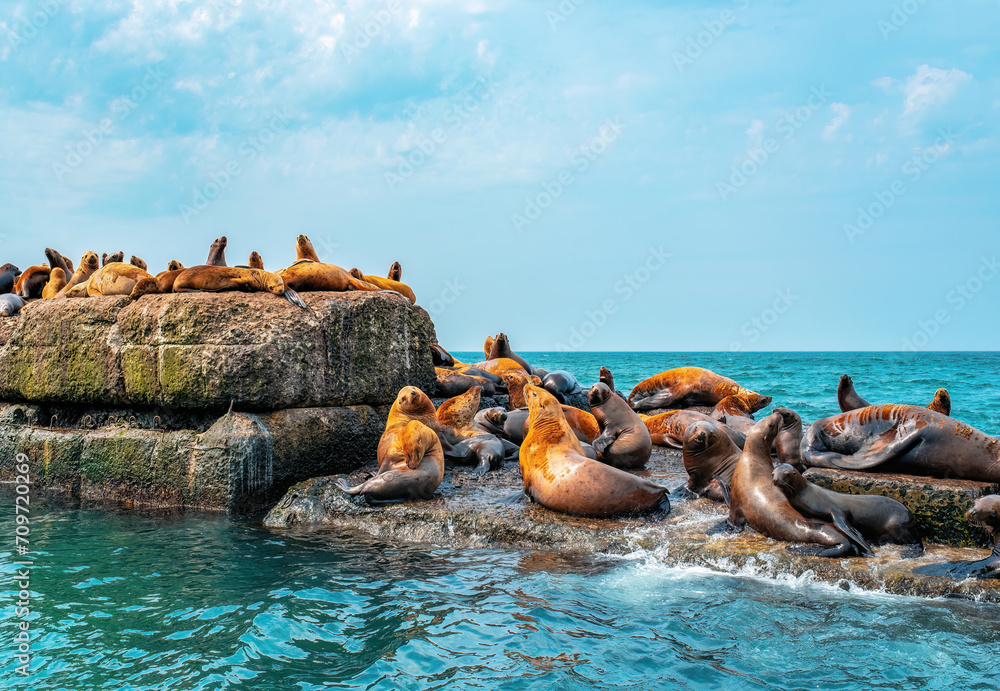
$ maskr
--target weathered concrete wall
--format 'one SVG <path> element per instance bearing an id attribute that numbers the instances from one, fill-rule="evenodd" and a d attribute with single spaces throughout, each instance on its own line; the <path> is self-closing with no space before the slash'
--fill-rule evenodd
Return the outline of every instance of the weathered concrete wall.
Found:
<path id="1" fill-rule="evenodd" d="M 309 310 L 299 309 L 281 298 L 265 294 L 180 294 L 145 296 L 135 303 L 122 297 L 32 302 L 15 318 L 0 319 L 0 401 L 114 406 L 162 406 L 192 409 L 226 408 L 232 403 L 237 410 L 280 410 L 290 408 L 388 404 L 406 384 L 432 391 L 436 380 L 429 345 L 437 339 L 428 313 L 393 292 L 302 293 Z"/>

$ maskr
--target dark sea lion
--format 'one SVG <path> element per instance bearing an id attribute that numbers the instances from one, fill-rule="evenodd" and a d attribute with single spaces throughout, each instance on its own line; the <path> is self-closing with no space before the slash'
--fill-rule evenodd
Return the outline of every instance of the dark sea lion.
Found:
<path id="1" fill-rule="evenodd" d="M 98 296 L 128 296 L 135 300 L 143 295 L 158 293 L 156 279 L 144 270 L 134 265 L 121 262 L 113 262 L 105 265 L 96 271 L 86 283 L 87 295 L 91 297 Z"/>
<path id="2" fill-rule="evenodd" d="M 570 373 L 564 370 L 556 370 L 547 373 L 542 379 L 542 387 L 551 393 L 562 403 L 566 402 L 566 396 L 576 394 L 582 392 L 582 388 L 576 378 Z"/>
<path id="3" fill-rule="evenodd" d="M 394 281 L 398 282 L 402 282 L 402 277 L 401 264 L 397 261 L 392 264 L 388 273 L 387 278 Z"/>
<path id="4" fill-rule="evenodd" d="M 71 277 L 62 291 L 60 291 L 60 295 L 68 295 L 69 291 L 73 288 L 80 285 L 85 285 L 92 275 L 100 268 L 99 259 L 96 253 L 92 251 L 88 251 L 82 255 L 79 265 Z M 84 296 L 86 295 L 84 290 Z"/>
<path id="5" fill-rule="evenodd" d="M 321 261 L 310 239 L 304 235 L 298 235 L 296 241 L 296 261 L 306 260 L 321 263 Z"/>
<path id="6" fill-rule="evenodd" d="M 782 426 L 775 443 L 775 449 L 777 457 L 780 463 L 789 464 L 797 468 L 803 468 L 801 447 L 803 435 L 803 427 L 801 417 L 795 412 L 786 408 L 775 408 L 774 412 L 782 417 Z"/>
<path id="7" fill-rule="evenodd" d="M 784 494 L 795 509 L 806 516 L 830 522 L 843 532 L 848 533 L 851 528 L 858 530 L 864 540 L 874 545 L 889 544 L 909 545 L 922 543 L 916 532 L 917 520 L 902 503 L 885 496 L 859 494 L 855 495 L 839 493 L 822 488 L 806 480 L 798 470 L 787 464 L 780 464 L 772 471 L 773 482 Z"/>
<path id="8" fill-rule="evenodd" d="M 683 367 L 662 372 L 641 382 L 631 392 L 628 399 L 629 404 L 637 411 L 691 407 L 701 405 L 714 406 L 727 397 L 735 395 L 745 395 L 751 403 L 751 413 L 766 407 L 771 404 L 771 397 L 760 395 L 741 386 L 731 379 L 719 375 L 707 369 L 695 367 Z"/>
<path id="9" fill-rule="evenodd" d="M 527 409 L 520 409 L 509 412 L 499 406 L 478 411 L 474 417 L 474 425 L 477 429 L 494 435 L 520 446 L 527 431 L 527 424 L 529 417 Z"/>
<path id="10" fill-rule="evenodd" d="M 532 367 L 525 359 L 513 352 L 510 345 L 507 335 L 503 333 L 498 333 L 492 344 L 487 360 L 509 359 L 519 364 L 528 374 L 534 374 Z"/>
<path id="11" fill-rule="evenodd" d="M 219 292 L 230 291 L 253 292 L 264 292 L 283 297 L 292 304 L 304 309 L 306 305 L 292 288 L 287 286 L 280 275 L 260 270 L 220 266 L 199 266 L 184 270 L 175 278 L 172 291 L 176 293 L 193 292 Z"/>
<path id="12" fill-rule="evenodd" d="M 48 261 L 48 265 L 53 269 L 59 268 L 63 270 L 64 278 L 72 277 L 73 271 L 63 255 L 55 250 L 50 248 L 45 248 L 45 255 Z"/>
<path id="13" fill-rule="evenodd" d="M 599 374 L 599 382 L 603 383 L 609 387 L 613 391 L 615 391 L 614 378 L 612 372 L 606 367 L 601 366 Z"/>
<path id="14" fill-rule="evenodd" d="M 466 374 L 465 376 L 469 376 L 479 385 L 482 390 L 482 395 L 488 397 L 496 396 L 498 392 L 494 383 L 489 379 L 483 377 Z"/>
<path id="15" fill-rule="evenodd" d="M 343 478 L 334 483 L 348 495 L 361 495 L 371 501 L 412 500 L 427 500 L 432 498 L 444 477 L 444 456 L 440 440 L 435 432 L 418 421 L 411 421 L 394 433 L 384 452 L 384 459 L 380 451 L 380 469 L 377 475 L 356 487 L 350 487 Z"/>
<path id="16" fill-rule="evenodd" d="M 264 264 L 261 256 L 258 252 L 254 251 L 249 257 L 247 267 L 255 269 L 264 270 Z"/>
<path id="17" fill-rule="evenodd" d="M 472 365 L 456 362 L 454 369 L 459 372 L 468 376 L 479 378 L 484 378 L 490 380 L 497 388 L 504 388 L 505 385 L 501 376 L 480 369 Z"/>
<path id="18" fill-rule="evenodd" d="M 41 265 L 39 266 L 32 266 L 23 272 L 18 280 L 19 285 L 16 292 L 23 300 L 38 299 L 42 298 L 42 293 L 49 280 L 51 269 L 47 266 Z"/>
<path id="19" fill-rule="evenodd" d="M 431 345 L 433 364 L 437 367 L 452 367 L 456 365 L 456 361 L 454 358 L 448 351 L 438 344 L 435 343 Z"/>
<path id="20" fill-rule="evenodd" d="M 967 518 L 971 523 L 988 529 L 994 545 L 991 555 L 983 564 L 982 570 L 979 574 L 979 578 L 1000 578 L 1000 495 L 989 495 L 976 500 L 973 508 L 968 511 Z"/>
<path id="21" fill-rule="evenodd" d="M 67 279 L 65 271 L 61 268 L 57 267 L 51 271 L 48 281 L 43 289 L 41 297 L 44 299 L 51 299 L 56 297 L 67 284 Z"/>
<path id="22" fill-rule="evenodd" d="M 22 274 L 21 270 L 13 264 L 8 263 L 0 267 L 0 294 L 5 294 L 13 292 L 19 276 Z"/>
<path id="23" fill-rule="evenodd" d="M 989 436 L 958 420 L 918 406 L 884 405 L 864 408 L 817 421 L 807 430 L 803 443 L 802 454 L 806 466 L 855 470 L 869 470 L 878 468 L 878 472 L 912 474 L 1000 483 L 1000 440 Z"/>
<path id="24" fill-rule="evenodd" d="M 383 290 L 387 290 L 396 292 L 407 298 L 412 304 L 416 303 L 415 295 L 412 289 L 406 284 L 377 276 L 363 274 L 359 269 L 355 268 L 348 272 L 356 279 L 375 286 Z"/>
<path id="25" fill-rule="evenodd" d="M 9 317 L 17 315 L 25 305 L 24 301 L 21 297 L 14 293 L 7 293 L 5 294 L 0 294 L 0 317 Z"/>
<path id="26" fill-rule="evenodd" d="M 450 398 L 461 394 L 469 390 L 469 388 L 474 386 L 479 388 L 479 384 L 477 380 L 453 370 L 439 367 L 435 367 L 437 380 L 437 384 L 435 392 L 438 397 L 443 397 Z"/>
<path id="27" fill-rule="evenodd" d="M 167 271 L 179 271 L 184 269 L 185 267 L 180 261 L 176 260 L 171 260 L 167 266 Z"/>
<path id="28" fill-rule="evenodd" d="M 209 266 L 226 267 L 225 250 L 229 241 L 226 236 L 222 236 L 214 241 L 211 246 L 205 265 Z"/>
<path id="29" fill-rule="evenodd" d="M 684 465 L 689 477 L 686 487 L 690 492 L 724 504 L 725 498 L 719 480 L 731 485 L 733 474 L 743 452 L 722 425 L 711 421 L 696 421 L 687 426 L 683 442 L 682 455 Z"/>
<path id="30" fill-rule="evenodd" d="M 805 517 L 792 506 L 781 490 L 774 485 L 772 474 L 771 448 L 781 428 L 781 415 L 772 414 L 756 424 L 747 437 L 743 452 L 734 472 L 731 486 L 728 491 L 729 521 L 733 527 L 748 525 L 762 535 L 775 539 L 790 542 L 819 544 L 828 548 L 819 552 L 821 557 L 840 557 L 857 552 L 856 538 L 847 536 L 828 523 Z M 867 545 L 858 545 L 863 551 Z"/>
<path id="31" fill-rule="evenodd" d="M 526 393 L 531 421 L 529 433 L 522 446 L 520 462 L 525 494 L 546 508 L 566 514 L 593 517 L 606 517 L 647 513 L 655 511 L 670 511 L 666 488 L 613 467 L 589 459 L 565 418 L 560 404 L 547 390 L 530 385 Z"/>
<path id="32" fill-rule="evenodd" d="M 842 412 L 849 412 L 872 406 L 873 405 L 856 392 L 852 378 L 846 374 L 841 376 L 838 385 L 838 403 Z M 931 403 L 926 407 L 930 410 L 950 417 L 951 411 L 951 401 L 949 392 L 943 388 L 937 390 Z"/>
<path id="33" fill-rule="evenodd" d="M 106 253 L 102 255 L 102 266 L 113 263 L 120 263 L 124 261 L 124 251 L 119 251 L 112 254 L 108 254 Z"/>
<path id="34" fill-rule="evenodd" d="M 148 266 L 146 262 L 140 258 L 133 255 L 130 259 L 129 263 L 134 266 L 144 271 L 148 272 Z"/>
<path id="35" fill-rule="evenodd" d="M 652 442 L 645 424 L 623 399 L 614 394 L 613 390 L 603 383 L 597 383 L 589 391 L 588 398 L 592 413 L 598 424 L 601 434 L 591 442 L 594 449 L 610 465 L 625 470 L 636 470 L 644 467 L 652 453 Z"/>
<path id="36" fill-rule="evenodd" d="M 687 410 L 675 410 L 649 417 L 642 418 L 650 434 L 652 442 L 656 445 L 679 449 L 683 447 L 687 426 L 697 422 L 719 423 L 716 419 L 706 414 Z M 723 428 L 737 446 L 742 448 L 745 440 L 745 436 L 722 424 Z"/>

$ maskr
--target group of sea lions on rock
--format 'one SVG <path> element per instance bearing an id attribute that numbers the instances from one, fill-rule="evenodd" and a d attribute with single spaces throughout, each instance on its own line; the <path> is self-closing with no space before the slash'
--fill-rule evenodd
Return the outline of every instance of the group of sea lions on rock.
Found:
<path id="1" fill-rule="evenodd" d="M 13 316 L 34 300 L 115 296 L 128 296 L 135 300 L 149 294 L 238 291 L 267 293 L 283 297 L 298 307 L 307 307 L 297 293 L 320 291 L 390 291 L 398 293 L 414 304 L 416 299 L 412 289 L 401 281 L 401 268 L 398 261 L 391 266 L 388 278 L 366 275 L 356 268 L 348 271 L 336 265 L 322 262 L 308 238 L 301 234 L 296 240 L 296 261 L 290 266 L 275 272 L 265 270 L 262 255 L 253 251 L 246 265 L 229 267 L 224 254 L 228 243 L 225 235 L 212 243 L 205 264 L 187 267 L 177 260 L 170 261 L 165 270 L 154 276 L 149 272 L 146 262 L 134 255 L 124 263 L 124 252 L 103 255 L 102 260 L 93 250 L 84 253 L 76 269 L 69 258 L 50 248 L 45 249 L 46 262 L 22 271 L 11 263 L 0 266 L 0 316 Z"/>
<path id="2" fill-rule="evenodd" d="M 846 495 L 816 486 L 801 474 L 808 467 L 888 470 L 905 473 L 1000 482 L 1000 442 L 950 417 L 950 396 L 939 389 L 931 406 L 870 405 L 855 392 L 849 376 L 842 379 L 839 390 L 840 414 L 804 427 L 799 414 L 781 407 L 759 421 L 753 416 L 773 400 L 706 369 L 690 367 L 664 371 L 638 384 L 627 398 L 616 392 L 612 373 L 605 367 L 587 395 L 592 414 L 561 402 L 568 393 L 581 391 L 575 376 L 561 371 L 556 379 L 516 354 L 503 333 L 486 340 L 483 362 L 463 364 L 439 345 L 432 346 L 440 396 L 467 384 L 467 389 L 443 402 L 436 412 L 427 395 L 411 386 L 403 390 L 393 407 L 379 451 L 378 473 L 362 485 L 344 490 L 374 500 L 425 498 L 434 492 L 442 478 L 435 447 L 413 432 L 403 438 L 399 422 L 416 420 L 436 434 L 447 460 L 451 446 L 479 459 L 477 471 L 483 474 L 506 460 L 518 459 L 523 482 L 523 495 L 550 510 L 590 518 L 669 512 L 668 488 L 628 472 L 644 468 L 654 444 L 679 449 L 689 478 L 686 492 L 728 504 L 730 529 L 749 527 L 772 539 L 816 545 L 820 556 L 872 555 L 874 544 L 910 545 L 907 555 L 923 551 L 914 516 L 902 503 L 883 495 Z M 1000 495 L 980 498 L 967 520 L 989 528 L 998 545 L 982 569 L 984 577 L 1000 577 Z M 479 410 L 480 396 L 506 391 L 510 407 Z M 425 467 L 420 458 L 430 455 L 434 462 Z M 491 449 L 488 454 L 468 450 L 473 447 Z"/>

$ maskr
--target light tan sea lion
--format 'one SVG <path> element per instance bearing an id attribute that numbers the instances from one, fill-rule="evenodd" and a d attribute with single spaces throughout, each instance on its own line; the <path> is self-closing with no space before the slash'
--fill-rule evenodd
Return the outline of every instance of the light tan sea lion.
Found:
<path id="1" fill-rule="evenodd" d="M 394 291 L 406 297 L 412 304 L 416 303 L 415 295 L 411 288 L 406 284 L 389 279 L 371 275 L 365 275 L 359 269 L 355 268 L 349 272 L 354 278 L 376 286 L 384 290 Z"/>
<path id="2" fill-rule="evenodd" d="M 530 374 L 519 363 L 513 360 L 505 358 L 489 360 L 471 365 L 475 368 L 494 375 L 502 377 L 504 373 L 512 371 L 521 373 L 525 375 Z"/>
<path id="3" fill-rule="evenodd" d="M 67 284 L 66 275 L 63 269 L 57 267 L 51 271 L 48 281 L 42 290 L 42 299 L 51 299 L 56 297 L 59 293 Z"/>
<path id="4" fill-rule="evenodd" d="M 283 297 L 292 304 L 302 308 L 308 307 L 292 288 L 287 286 L 280 275 L 256 269 L 248 269 L 219 266 L 199 266 L 184 270 L 175 278 L 172 291 L 176 293 L 195 292 L 219 292 L 230 291 L 253 292 L 264 292 Z"/>
<path id="5" fill-rule="evenodd" d="M 494 341 L 493 336 L 489 336 L 485 339 L 483 348 L 484 350 L 484 359 L 489 361 L 490 357 L 490 353 L 493 347 Z"/>
<path id="6" fill-rule="evenodd" d="M 180 269 L 170 270 L 159 273 L 155 278 L 157 285 L 157 292 L 162 294 L 173 293 L 173 286 L 177 278 L 185 269 Z"/>
<path id="7" fill-rule="evenodd" d="M 298 235 L 296 241 L 296 261 L 306 260 L 321 263 L 320 259 L 308 237 L 304 235 Z"/>
<path id="8" fill-rule="evenodd" d="M 87 282 L 86 287 L 88 297 L 103 296 L 115 296 L 126 295 L 135 300 L 144 295 L 158 292 L 155 278 L 139 267 L 121 262 L 113 262 L 105 265 L 96 271 Z"/>
<path id="9" fill-rule="evenodd" d="M 68 296 L 70 290 L 79 285 L 85 285 L 92 275 L 100 268 L 99 259 L 96 252 L 88 251 L 82 255 L 79 265 L 60 294 Z M 84 289 L 82 297 L 86 297 L 86 293 Z"/>

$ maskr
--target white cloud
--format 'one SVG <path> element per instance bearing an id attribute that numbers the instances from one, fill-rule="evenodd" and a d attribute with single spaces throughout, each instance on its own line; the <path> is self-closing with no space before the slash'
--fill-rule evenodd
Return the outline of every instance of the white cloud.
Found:
<path id="1" fill-rule="evenodd" d="M 945 103 L 953 96 L 960 85 L 965 82 L 971 80 L 972 75 L 954 68 L 946 70 L 931 67 L 925 64 L 919 66 L 914 74 L 907 77 L 902 88 L 905 95 L 903 116 L 910 115 L 926 108 Z"/>
<path id="2" fill-rule="evenodd" d="M 852 109 L 848 104 L 835 102 L 831 104 L 830 108 L 834 112 L 834 116 L 830 123 L 824 128 L 823 135 L 823 139 L 828 139 L 849 119 Z"/>

